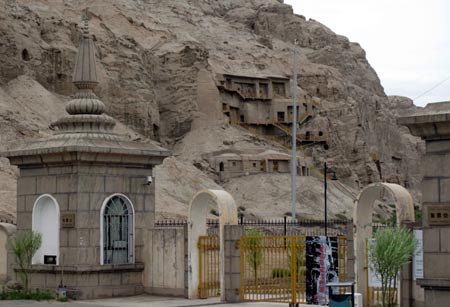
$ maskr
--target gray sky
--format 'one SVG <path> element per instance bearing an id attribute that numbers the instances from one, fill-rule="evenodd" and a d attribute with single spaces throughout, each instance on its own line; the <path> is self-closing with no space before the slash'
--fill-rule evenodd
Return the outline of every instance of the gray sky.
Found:
<path id="1" fill-rule="evenodd" d="M 376 71 L 388 95 L 400 95 L 415 98 L 433 87 L 448 78 L 448 80 L 430 92 L 415 100 L 415 105 L 424 105 L 430 102 L 450 101 L 450 0 L 285 0 L 285 3 L 292 5 L 296 13 L 316 20 L 322 23 L 338 34 L 346 36 L 352 41 L 357 42 L 365 49 L 369 62 Z"/>

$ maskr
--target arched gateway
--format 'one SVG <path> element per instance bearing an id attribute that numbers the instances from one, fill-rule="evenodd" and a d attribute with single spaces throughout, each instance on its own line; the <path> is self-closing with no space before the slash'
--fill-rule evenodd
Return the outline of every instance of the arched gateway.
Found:
<path id="1" fill-rule="evenodd" d="M 189 215 L 188 238 L 188 255 L 189 271 L 188 284 L 189 298 L 198 298 L 199 278 L 199 252 L 197 247 L 199 240 L 199 236 L 207 235 L 207 214 L 213 210 L 219 213 L 219 220 L 220 224 L 219 228 L 220 248 L 219 256 L 220 266 L 221 300 L 224 300 L 225 296 L 224 269 L 224 225 L 238 225 L 237 208 L 234 199 L 228 192 L 221 190 L 202 190 L 196 194 L 190 202 Z"/>
<path id="2" fill-rule="evenodd" d="M 355 250 L 356 262 L 355 266 L 357 287 L 357 291 L 366 297 L 367 282 L 366 275 L 366 240 L 372 237 L 372 217 L 374 209 L 374 203 L 378 200 L 382 200 L 386 196 L 390 196 L 396 208 L 397 224 L 400 225 L 409 222 L 414 222 L 414 209 L 413 200 L 409 192 L 403 187 L 399 185 L 390 183 L 375 183 L 366 187 L 359 195 L 354 212 Z"/>

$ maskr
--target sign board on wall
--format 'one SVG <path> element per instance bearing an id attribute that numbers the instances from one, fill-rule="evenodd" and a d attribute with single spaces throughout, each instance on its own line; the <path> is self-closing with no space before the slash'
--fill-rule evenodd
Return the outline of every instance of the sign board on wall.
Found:
<path id="1" fill-rule="evenodd" d="M 66 213 L 61 215 L 61 227 L 64 228 L 74 228 L 75 226 L 75 214 L 73 213 Z"/>
<path id="2" fill-rule="evenodd" d="M 415 231 L 414 229 L 414 236 L 417 241 L 418 242 L 416 251 L 413 257 L 413 278 L 414 280 L 424 278 L 423 263 L 423 230 L 416 229 Z"/>

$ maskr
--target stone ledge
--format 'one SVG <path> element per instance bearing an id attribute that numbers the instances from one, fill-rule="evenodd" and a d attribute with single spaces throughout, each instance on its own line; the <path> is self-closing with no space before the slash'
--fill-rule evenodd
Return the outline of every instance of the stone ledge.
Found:
<path id="1" fill-rule="evenodd" d="M 63 267 L 54 265 L 33 265 L 29 272 L 34 273 L 60 273 L 71 274 L 94 273 L 112 273 L 135 272 L 142 272 L 144 269 L 144 263 L 136 263 L 134 264 L 112 265 L 94 265 L 72 266 L 67 266 Z M 19 270 L 18 266 L 14 266 L 15 271 Z"/>
<path id="2" fill-rule="evenodd" d="M 126 150 L 112 150 L 103 152 L 99 150 L 98 152 L 88 150 L 80 147 L 81 148 L 63 148 L 51 150 L 36 150 L 8 152 L 0 153 L 0 156 L 7 157 L 12 165 L 23 166 L 28 165 L 32 166 L 39 165 L 43 165 L 47 166 L 52 165 L 71 165 L 75 162 L 106 163 L 113 163 L 116 165 L 128 164 L 135 165 L 156 165 L 161 164 L 163 159 L 169 155 L 164 152 L 158 151 L 151 151 L 147 152 L 138 150 L 134 151 L 126 152 Z"/>
<path id="3" fill-rule="evenodd" d="M 408 127 L 412 135 L 421 137 L 428 140 L 432 140 L 447 139 L 450 135 L 450 113 L 445 113 L 426 114 L 413 116 L 403 117 L 397 119 L 397 125 L 403 125 Z"/>
<path id="4" fill-rule="evenodd" d="M 417 279 L 416 282 L 419 285 L 423 288 L 428 289 L 445 290 L 449 290 L 450 288 L 450 279 Z"/>
<path id="5" fill-rule="evenodd" d="M 155 295 L 163 296 L 178 297 L 187 297 L 186 289 L 184 288 L 177 288 L 151 287 L 144 287 L 144 292 L 148 294 Z"/>

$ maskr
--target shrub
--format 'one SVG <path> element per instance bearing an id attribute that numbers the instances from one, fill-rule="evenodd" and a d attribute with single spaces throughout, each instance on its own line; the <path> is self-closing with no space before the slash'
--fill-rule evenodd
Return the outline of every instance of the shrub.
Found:
<path id="1" fill-rule="evenodd" d="M 246 258 L 246 260 L 252 268 L 254 272 L 255 280 L 255 285 L 257 280 L 257 270 L 260 265 L 262 261 L 263 253 L 262 249 L 263 237 L 262 239 L 263 234 L 260 230 L 256 229 L 248 229 L 245 234 L 249 237 L 245 241 L 246 248 L 248 251 Z"/>
<path id="2" fill-rule="evenodd" d="M 28 291 L 16 290 L 3 290 L 0 294 L 0 300 L 34 300 L 38 301 L 45 300 L 53 300 L 55 297 L 53 293 L 49 290 L 44 290 L 37 289 Z"/>
<path id="3" fill-rule="evenodd" d="M 417 242 L 412 232 L 407 229 L 399 227 L 387 228 L 378 230 L 375 234 L 375 244 L 369 245 L 371 266 L 380 277 L 382 286 L 382 307 L 390 307 L 395 306 L 395 293 L 393 290 L 397 285 L 397 277 L 400 270 L 403 265 L 409 262 L 415 251 L 417 244 Z"/>
<path id="4" fill-rule="evenodd" d="M 19 275 L 25 288 L 25 292 L 28 292 L 29 286 L 28 271 L 31 269 L 32 259 L 35 254 L 40 247 L 42 243 L 42 234 L 32 231 L 24 231 L 19 233 L 14 240 L 8 242 L 10 250 L 11 250 L 15 257 L 16 262 L 19 267 Z"/>
<path id="5" fill-rule="evenodd" d="M 276 268 L 272 269 L 272 277 L 275 278 L 290 277 L 291 275 L 290 269 L 288 268 Z"/>
<path id="6" fill-rule="evenodd" d="M 58 296 L 56 300 L 60 302 L 67 302 L 68 300 L 67 296 Z"/>

